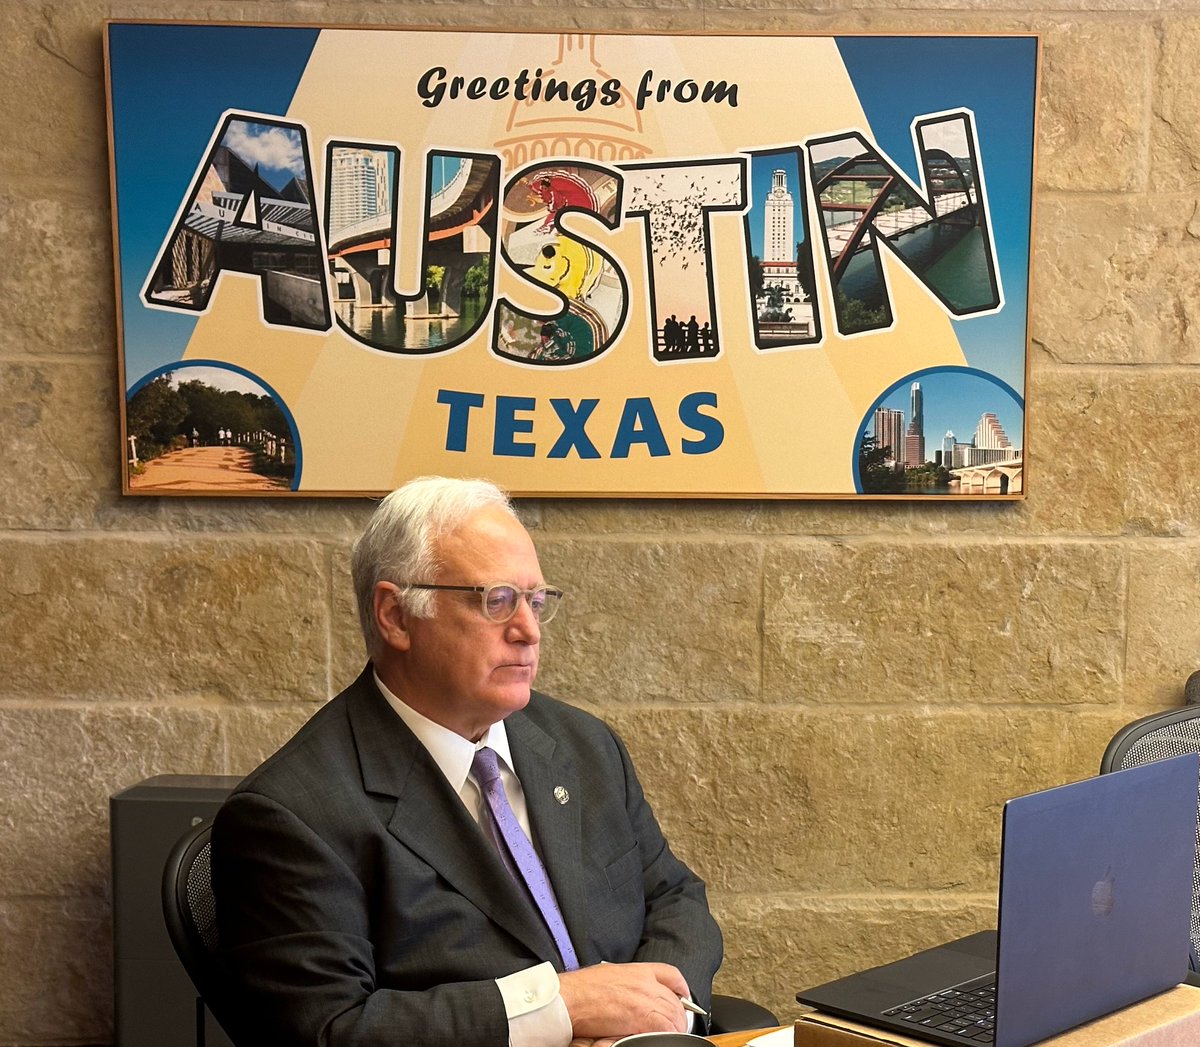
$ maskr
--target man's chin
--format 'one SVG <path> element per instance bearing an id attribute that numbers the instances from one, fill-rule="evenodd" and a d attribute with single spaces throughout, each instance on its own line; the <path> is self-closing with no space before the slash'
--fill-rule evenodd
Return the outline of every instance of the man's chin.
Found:
<path id="1" fill-rule="evenodd" d="M 530 687 L 515 687 L 494 688 L 484 693 L 477 693 L 474 703 L 474 711 L 475 717 L 472 721 L 473 732 L 457 732 L 476 742 L 490 726 L 525 708 L 530 700 Z"/>
<path id="2" fill-rule="evenodd" d="M 511 702 L 514 711 L 522 709 L 528 704 L 531 694 L 531 685 L 526 685 L 516 690 L 512 697 Z"/>

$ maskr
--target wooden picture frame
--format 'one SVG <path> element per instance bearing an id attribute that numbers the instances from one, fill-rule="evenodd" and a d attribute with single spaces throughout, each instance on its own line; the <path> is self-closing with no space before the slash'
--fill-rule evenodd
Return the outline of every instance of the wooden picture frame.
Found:
<path id="1" fill-rule="evenodd" d="M 1023 497 L 1038 38 L 1032 35 L 828 36 L 589 34 L 111 21 L 106 29 L 125 493 L 139 495 L 372 496 L 422 474 L 486 475 L 518 495 L 602 497 L 1017 499 Z"/>

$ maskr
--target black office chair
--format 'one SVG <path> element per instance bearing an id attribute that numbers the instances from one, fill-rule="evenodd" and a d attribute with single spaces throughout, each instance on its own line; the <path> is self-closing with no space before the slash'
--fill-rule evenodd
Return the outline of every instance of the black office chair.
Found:
<path id="1" fill-rule="evenodd" d="M 726 995 L 714 994 L 712 1000 L 710 1031 L 711 1035 L 774 1027 L 780 1024 L 775 1014 L 758 1004 L 746 999 Z"/>
<path id="2" fill-rule="evenodd" d="M 1109 742 L 1101 761 L 1101 774 L 1184 754 L 1200 752 L 1200 670 L 1190 676 L 1185 687 L 1186 706 L 1146 716 L 1123 727 Z M 1187 979 L 1189 984 L 1200 986 L 1200 853 L 1200 831 L 1198 831 L 1196 858 L 1193 867 L 1193 899 L 1191 917 L 1191 971 Z M 1200 788 L 1198 788 L 1198 805 L 1200 805 Z"/>
<path id="3" fill-rule="evenodd" d="M 199 994 L 196 1003 L 196 1030 L 198 1047 L 205 1047 L 204 1007 L 206 1003 L 228 1035 L 229 1027 L 221 1019 L 219 1002 L 227 996 L 222 987 L 222 975 L 216 955 L 217 943 L 216 909 L 211 880 L 211 823 L 203 823 L 186 832 L 172 849 L 165 866 L 162 887 L 163 912 L 172 944 Z M 780 1023 L 772 1012 L 750 1000 L 714 993 L 711 1014 L 711 1033 L 727 1033 L 775 1026 Z"/>
<path id="4" fill-rule="evenodd" d="M 165 864 L 162 883 L 162 901 L 164 917 L 172 945 L 198 992 L 195 1011 L 197 1047 L 204 1047 L 206 1037 L 205 1004 L 232 1040 L 228 1027 L 221 1017 L 224 978 L 216 952 L 217 946 L 216 908 L 211 879 L 211 822 L 202 822 L 186 832 L 173 847 Z"/>

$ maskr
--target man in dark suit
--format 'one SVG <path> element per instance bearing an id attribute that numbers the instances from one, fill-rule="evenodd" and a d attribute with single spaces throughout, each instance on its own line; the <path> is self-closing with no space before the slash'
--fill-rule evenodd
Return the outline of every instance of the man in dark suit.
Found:
<path id="1" fill-rule="evenodd" d="M 601 720 L 530 689 L 538 666 L 540 631 L 563 595 L 544 581 L 532 541 L 501 492 L 486 482 L 425 478 L 406 485 L 383 500 L 355 547 L 352 572 L 370 662 L 356 682 L 321 709 L 289 742 L 240 785 L 215 819 L 212 866 L 222 953 L 236 1001 L 221 1017 L 245 1046 L 577 1047 L 632 1033 L 688 1029 L 685 998 L 707 1010 L 722 943 L 700 880 L 669 851 L 622 743 Z"/>

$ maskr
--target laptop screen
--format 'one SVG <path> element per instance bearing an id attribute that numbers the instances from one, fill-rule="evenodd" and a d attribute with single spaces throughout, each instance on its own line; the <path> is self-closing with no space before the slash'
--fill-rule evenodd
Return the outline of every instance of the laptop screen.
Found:
<path id="1" fill-rule="evenodd" d="M 1120 771 L 1011 800 L 1005 805 L 1000 878 L 996 1047 L 1020 1047 L 1128 1005 L 1180 982 L 1186 974 L 1189 954 L 1192 869 L 1196 854 L 1197 782 L 1200 777 L 1200 757 L 1188 755 Z"/>

